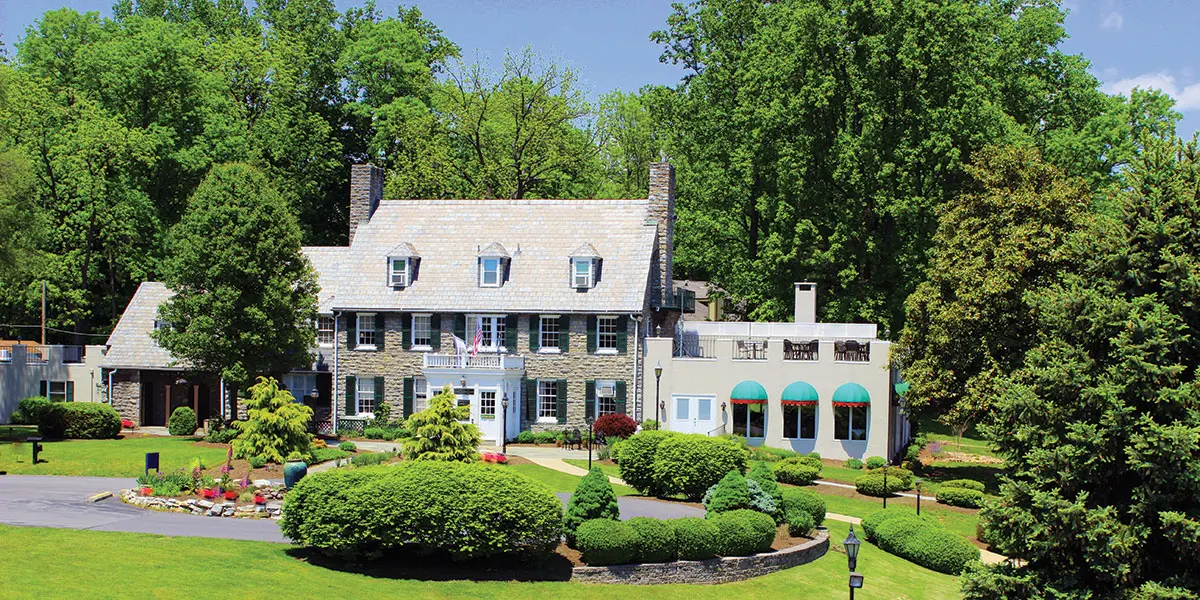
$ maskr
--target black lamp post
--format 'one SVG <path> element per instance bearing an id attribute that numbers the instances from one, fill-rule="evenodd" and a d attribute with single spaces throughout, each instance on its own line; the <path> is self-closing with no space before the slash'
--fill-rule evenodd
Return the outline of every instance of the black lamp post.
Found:
<path id="1" fill-rule="evenodd" d="M 594 416 L 588 415 L 585 420 L 589 430 L 588 443 L 588 469 L 590 473 L 592 466 L 592 449 L 594 434 L 593 432 Z"/>
<path id="2" fill-rule="evenodd" d="M 848 537 L 844 540 L 843 544 L 848 558 L 850 599 L 853 600 L 854 596 L 854 589 L 863 587 L 863 576 L 856 571 L 858 553 L 861 543 L 855 535 L 853 525 L 851 525 Z"/>
<path id="3" fill-rule="evenodd" d="M 654 370 L 656 381 L 656 400 L 655 429 L 657 430 L 661 429 L 660 416 L 660 412 L 659 410 L 661 402 L 660 397 L 660 385 L 663 369 L 660 362 L 658 362 Z"/>
<path id="4" fill-rule="evenodd" d="M 502 441 L 502 453 L 506 454 L 507 450 L 507 410 L 509 403 L 507 392 L 505 392 L 501 402 L 502 410 L 502 429 L 501 433 Z"/>
<path id="5" fill-rule="evenodd" d="M 916 512 L 918 516 L 920 515 L 921 495 L 921 486 L 922 482 L 919 477 L 916 481 Z"/>
<path id="6" fill-rule="evenodd" d="M 888 476 L 888 466 L 885 462 L 883 469 L 883 508 L 886 509 L 887 505 L 887 499 L 889 494 L 887 482 Z"/>

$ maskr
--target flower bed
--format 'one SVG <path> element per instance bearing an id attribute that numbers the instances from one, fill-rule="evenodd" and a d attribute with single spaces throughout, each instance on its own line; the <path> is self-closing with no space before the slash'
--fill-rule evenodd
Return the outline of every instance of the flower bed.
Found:
<path id="1" fill-rule="evenodd" d="M 148 488 L 121 490 L 120 495 L 122 502 L 143 508 L 172 512 L 188 513 L 200 516 L 244 518 L 266 518 L 279 519 L 285 490 L 260 481 L 255 487 L 251 502 L 225 501 L 221 495 L 213 494 L 213 499 L 207 499 L 207 494 L 203 494 L 183 497 L 174 497 L 154 496 L 145 493 Z"/>

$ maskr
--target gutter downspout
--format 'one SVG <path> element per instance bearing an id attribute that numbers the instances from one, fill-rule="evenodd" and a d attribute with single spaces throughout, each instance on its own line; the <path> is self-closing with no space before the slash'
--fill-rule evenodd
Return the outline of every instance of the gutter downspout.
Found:
<path id="1" fill-rule="evenodd" d="M 339 397 L 339 367 L 340 363 L 339 358 L 339 347 L 338 326 L 342 314 L 339 310 L 334 313 L 334 354 L 333 361 L 334 363 L 331 399 L 330 397 L 332 420 L 332 434 L 336 436 L 338 429 L 338 418 L 337 401 Z"/>
<path id="2" fill-rule="evenodd" d="M 108 374 L 108 402 L 110 406 L 115 406 L 113 395 L 113 376 L 117 371 L 119 369 L 112 369 Z"/>
<path id="3" fill-rule="evenodd" d="M 635 356 L 633 373 L 635 418 L 639 424 L 642 420 L 641 416 L 643 411 L 640 400 L 641 394 L 641 387 L 639 383 L 639 375 L 640 355 L 644 347 L 639 336 L 641 315 L 634 315 L 633 319 L 635 326 Z"/>

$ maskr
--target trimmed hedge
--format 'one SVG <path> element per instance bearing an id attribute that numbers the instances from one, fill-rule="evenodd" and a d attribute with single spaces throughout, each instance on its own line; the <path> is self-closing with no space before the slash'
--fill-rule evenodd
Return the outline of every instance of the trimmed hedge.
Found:
<path id="1" fill-rule="evenodd" d="M 43 415 L 51 409 L 53 403 L 48 398 L 40 396 L 32 396 L 20 400 L 18 404 L 18 409 L 10 415 L 10 421 L 15 424 L 38 425 Z"/>
<path id="2" fill-rule="evenodd" d="M 116 410 L 106 404 L 87 402 L 56 402 L 42 415 L 38 425 L 40 434 L 44 437 L 74 439 L 109 439 L 117 437 L 121 430 L 121 420 Z"/>
<path id="3" fill-rule="evenodd" d="M 636 530 L 625 522 L 604 518 L 587 520 L 576 529 L 576 544 L 582 555 L 582 559 L 586 564 L 594 566 L 625 564 L 633 562 L 637 555 L 639 546 L 639 537 Z"/>
<path id="4" fill-rule="evenodd" d="M 895 507 L 872 513 L 862 520 L 862 527 L 867 539 L 886 551 L 933 570 L 958 575 L 966 564 L 979 558 L 980 551 L 964 538 L 946 530 L 935 517 L 928 515 L 917 516 L 908 507 Z"/>
<path id="5" fill-rule="evenodd" d="M 692 501 L 700 500 L 705 492 L 732 470 L 742 474 L 746 469 L 747 450 L 735 441 L 706 436 L 702 434 L 668 436 L 657 444 L 652 470 L 654 478 L 660 487 L 659 494 L 664 496 L 681 495 Z M 629 447 L 622 448 L 622 468 L 628 460 Z M 632 436 L 630 442 L 639 436 Z"/>
<path id="6" fill-rule="evenodd" d="M 394 465 L 332 470 L 308 475 L 289 491 L 280 523 L 281 531 L 294 542 L 307 545 L 325 554 L 348 560 L 375 559 L 387 551 L 406 547 L 422 554 L 444 552 L 456 560 L 512 555 L 549 555 L 561 540 L 563 518 L 561 502 L 549 488 L 523 475 L 488 464 L 432 461 L 416 461 Z"/>
<path id="7" fill-rule="evenodd" d="M 674 531 L 676 548 L 678 558 L 682 560 L 704 560 L 714 557 L 717 553 L 718 540 L 720 539 L 720 532 L 714 523 L 705 519 L 693 517 L 674 519 L 669 521 Z"/>
<path id="8" fill-rule="evenodd" d="M 184 406 L 180 406 L 173 411 L 168 421 L 168 432 L 173 436 L 190 436 L 194 434 L 197 428 L 197 418 L 196 414 L 190 407 Z"/>
<path id="9" fill-rule="evenodd" d="M 624 440 L 621 444 L 618 464 L 620 477 L 630 486 L 647 495 L 656 496 L 660 495 L 658 482 L 654 472 L 654 464 L 659 445 L 667 439 L 679 436 L 676 432 L 652 430 L 644 430 Z"/>
<path id="10" fill-rule="evenodd" d="M 795 537 L 808 535 L 814 527 L 813 516 L 804 510 L 794 510 L 787 513 L 786 517 L 788 525 L 789 535 Z"/>
<path id="11" fill-rule="evenodd" d="M 938 488 L 936 496 L 938 502 L 953 506 L 969 508 L 980 508 L 984 505 L 986 498 L 982 491 L 972 489 L 955 487 L 943 487 Z"/>
<path id="12" fill-rule="evenodd" d="M 571 496 L 566 509 L 563 533 L 569 547 L 576 547 L 576 530 L 585 522 L 596 519 L 619 519 L 619 509 L 616 496 L 611 484 L 599 466 L 595 466 L 580 482 Z"/>
<path id="13" fill-rule="evenodd" d="M 902 506 L 894 506 L 894 507 L 876 511 L 868 515 L 862 519 L 861 524 L 865 536 L 868 541 L 876 542 L 875 529 L 883 523 L 891 519 L 909 516 L 916 516 L 914 511 L 910 508 Z M 937 519 L 931 515 L 927 514 L 920 517 L 933 523 L 938 523 Z"/>
<path id="14" fill-rule="evenodd" d="M 872 470 L 856 479 L 855 483 L 857 491 L 862 494 L 875 497 L 880 497 L 911 489 L 916 479 L 911 471 L 897 467 L 887 467 L 883 469 Z M 886 490 L 884 488 L 884 471 L 887 473 Z"/>
<path id="15" fill-rule="evenodd" d="M 717 514 L 710 519 L 719 531 L 717 552 L 723 556 L 744 556 L 769 550 L 776 534 L 776 526 L 772 517 L 756 511 L 743 509 Z"/>
<path id="16" fill-rule="evenodd" d="M 823 465 L 820 459 L 809 456 L 783 459 L 774 465 L 774 475 L 779 482 L 795 485 L 810 485 L 814 481 L 819 478 Z"/>
<path id="17" fill-rule="evenodd" d="M 957 479 L 953 480 L 949 480 L 941 483 L 938 489 L 949 488 L 961 488 L 984 492 L 986 488 L 983 482 L 967 479 Z"/>
<path id="18" fill-rule="evenodd" d="M 823 498 L 816 493 L 805 490 L 793 488 L 784 488 L 782 492 L 784 514 L 789 515 L 796 510 L 808 513 L 811 517 L 813 526 L 822 526 L 826 516 L 826 504 Z"/>
<path id="19" fill-rule="evenodd" d="M 676 557 L 676 543 L 675 530 L 669 521 L 645 517 L 636 517 L 624 522 L 636 532 L 638 538 L 637 547 L 636 561 L 642 563 L 653 563 L 674 561 Z"/>
<path id="20" fill-rule="evenodd" d="M 877 456 L 872 456 L 867 458 L 865 462 L 865 466 L 870 470 L 878 469 L 886 466 L 887 462 L 883 457 Z"/>

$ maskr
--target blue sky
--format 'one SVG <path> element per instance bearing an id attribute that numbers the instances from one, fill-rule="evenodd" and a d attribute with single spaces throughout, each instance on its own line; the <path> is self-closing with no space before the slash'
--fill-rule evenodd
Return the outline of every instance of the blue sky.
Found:
<path id="1" fill-rule="evenodd" d="M 517 50 L 529 45 L 542 55 L 571 64 L 580 72 L 584 85 L 592 97 L 615 88 L 632 91 L 648 83 L 675 84 L 682 73 L 675 67 L 658 63 L 660 48 L 648 41 L 649 32 L 663 27 L 670 10 L 670 2 L 646 0 L 495 0 L 430 0 L 416 2 L 424 14 L 462 47 L 468 60 L 479 54 L 486 62 L 497 64 L 507 48 Z M 1065 24 L 1070 37 L 1062 46 L 1068 52 L 1085 54 L 1106 91 L 1126 93 L 1135 86 L 1160 88 L 1174 97 L 1184 117 L 1179 133 L 1188 135 L 1200 128 L 1200 38 L 1193 32 L 1200 19 L 1200 3 L 1187 0 L 1063 0 L 1070 13 Z M 62 6 L 109 14 L 112 0 L 58 0 L 40 3 L 27 0 L 0 0 L 0 34 L 9 50 L 19 36 L 44 11 Z M 377 5 L 385 15 L 394 15 L 398 0 L 377 0 Z M 337 0 L 340 9 L 358 5 L 360 1 Z"/>

